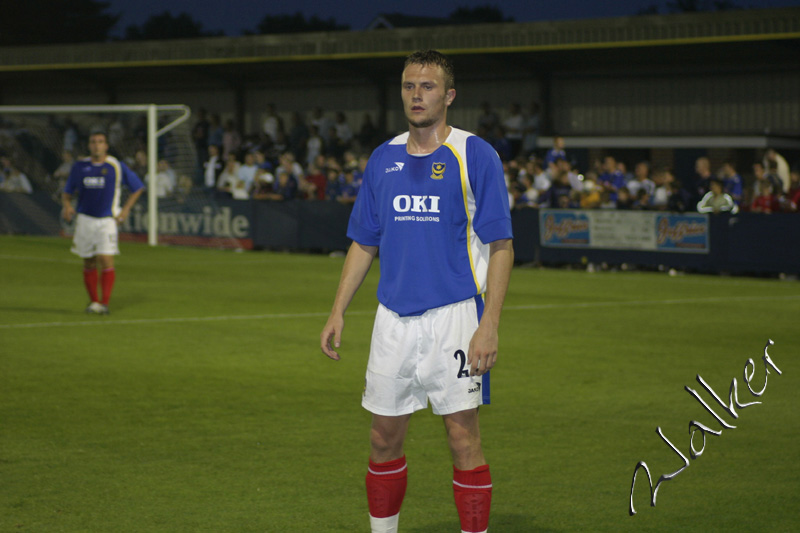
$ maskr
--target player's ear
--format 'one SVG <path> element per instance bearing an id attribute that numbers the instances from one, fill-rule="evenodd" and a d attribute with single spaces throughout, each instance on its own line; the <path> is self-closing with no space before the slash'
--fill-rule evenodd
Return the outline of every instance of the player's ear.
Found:
<path id="1" fill-rule="evenodd" d="M 447 91 L 446 96 L 446 106 L 450 106 L 454 100 L 456 95 L 456 91 L 453 87 Z"/>

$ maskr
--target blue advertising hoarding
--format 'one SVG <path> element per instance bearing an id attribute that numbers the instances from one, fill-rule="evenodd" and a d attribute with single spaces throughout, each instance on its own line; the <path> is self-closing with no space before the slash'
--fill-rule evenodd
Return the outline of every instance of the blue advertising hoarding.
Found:
<path id="1" fill-rule="evenodd" d="M 546 247 L 591 248 L 692 253 L 710 253 L 710 232 L 708 214 L 683 214 L 640 211 L 600 210 L 564 210 L 542 209 L 540 213 L 540 244 Z"/>

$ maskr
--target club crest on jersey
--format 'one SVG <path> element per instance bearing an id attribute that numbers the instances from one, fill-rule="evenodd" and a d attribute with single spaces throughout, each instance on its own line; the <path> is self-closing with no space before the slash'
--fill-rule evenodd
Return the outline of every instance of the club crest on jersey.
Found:
<path id="1" fill-rule="evenodd" d="M 443 179 L 443 175 L 446 166 L 445 163 L 432 163 L 432 174 L 430 178 L 435 180 L 439 180 Z"/>

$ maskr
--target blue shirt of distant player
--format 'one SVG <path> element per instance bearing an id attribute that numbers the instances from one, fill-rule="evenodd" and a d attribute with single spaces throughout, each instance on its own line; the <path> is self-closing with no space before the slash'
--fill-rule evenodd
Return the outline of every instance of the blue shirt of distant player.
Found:
<path id="1" fill-rule="evenodd" d="M 407 132 L 379 146 L 369 160 L 349 223 L 348 237 L 363 245 L 380 247 L 380 275 L 377 298 L 386 307 L 402 316 L 420 315 L 428 310 L 464 300 L 486 292 L 490 242 L 512 238 L 508 196 L 500 159 L 490 145 L 478 137 L 453 127 L 444 144 L 432 153 L 424 156 L 413 156 L 407 153 Z"/>
<path id="2" fill-rule="evenodd" d="M 78 201 L 77 212 L 90 216 L 98 218 L 119 216 L 120 210 L 120 199 L 123 185 L 132 192 L 136 192 L 144 186 L 139 177 L 124 163 L 111 156 L 106 156 L 104 163 L 94 164 L 89 158 L 83 159 L 73 164 L 70 175 L 63 191 L 71 195 L 78 193 Z"/>

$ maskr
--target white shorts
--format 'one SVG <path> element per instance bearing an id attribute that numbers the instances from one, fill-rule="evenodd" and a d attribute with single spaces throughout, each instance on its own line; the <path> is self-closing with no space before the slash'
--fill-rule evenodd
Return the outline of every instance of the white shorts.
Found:
<path id="1" fill-rule="evenodd" d="M 478 303 L 473 298 L 457 303 L 429 310 L 420 316 L 401 317 L 381 304 L 378 308 L 373 331 L 362 406 L 374 414 L 389 416 L 401 416 L 425 408 L 430 398 L 434 414 L 443 415 L 477 407 L 488 402 L 488 374 L 481 376 L 470 376 L 466 358 L 471 338 L 477 328 L 479 319 Z"/>
<path id="2" fill-rule="evenodd" d="M 78 213 L 73 239 L 72 252 L 83 258 L 90 258 L 99 255 L 119 255 L 118 240 L 118 230 L 117 223 L 113 217 L 98 218 Z"/>

